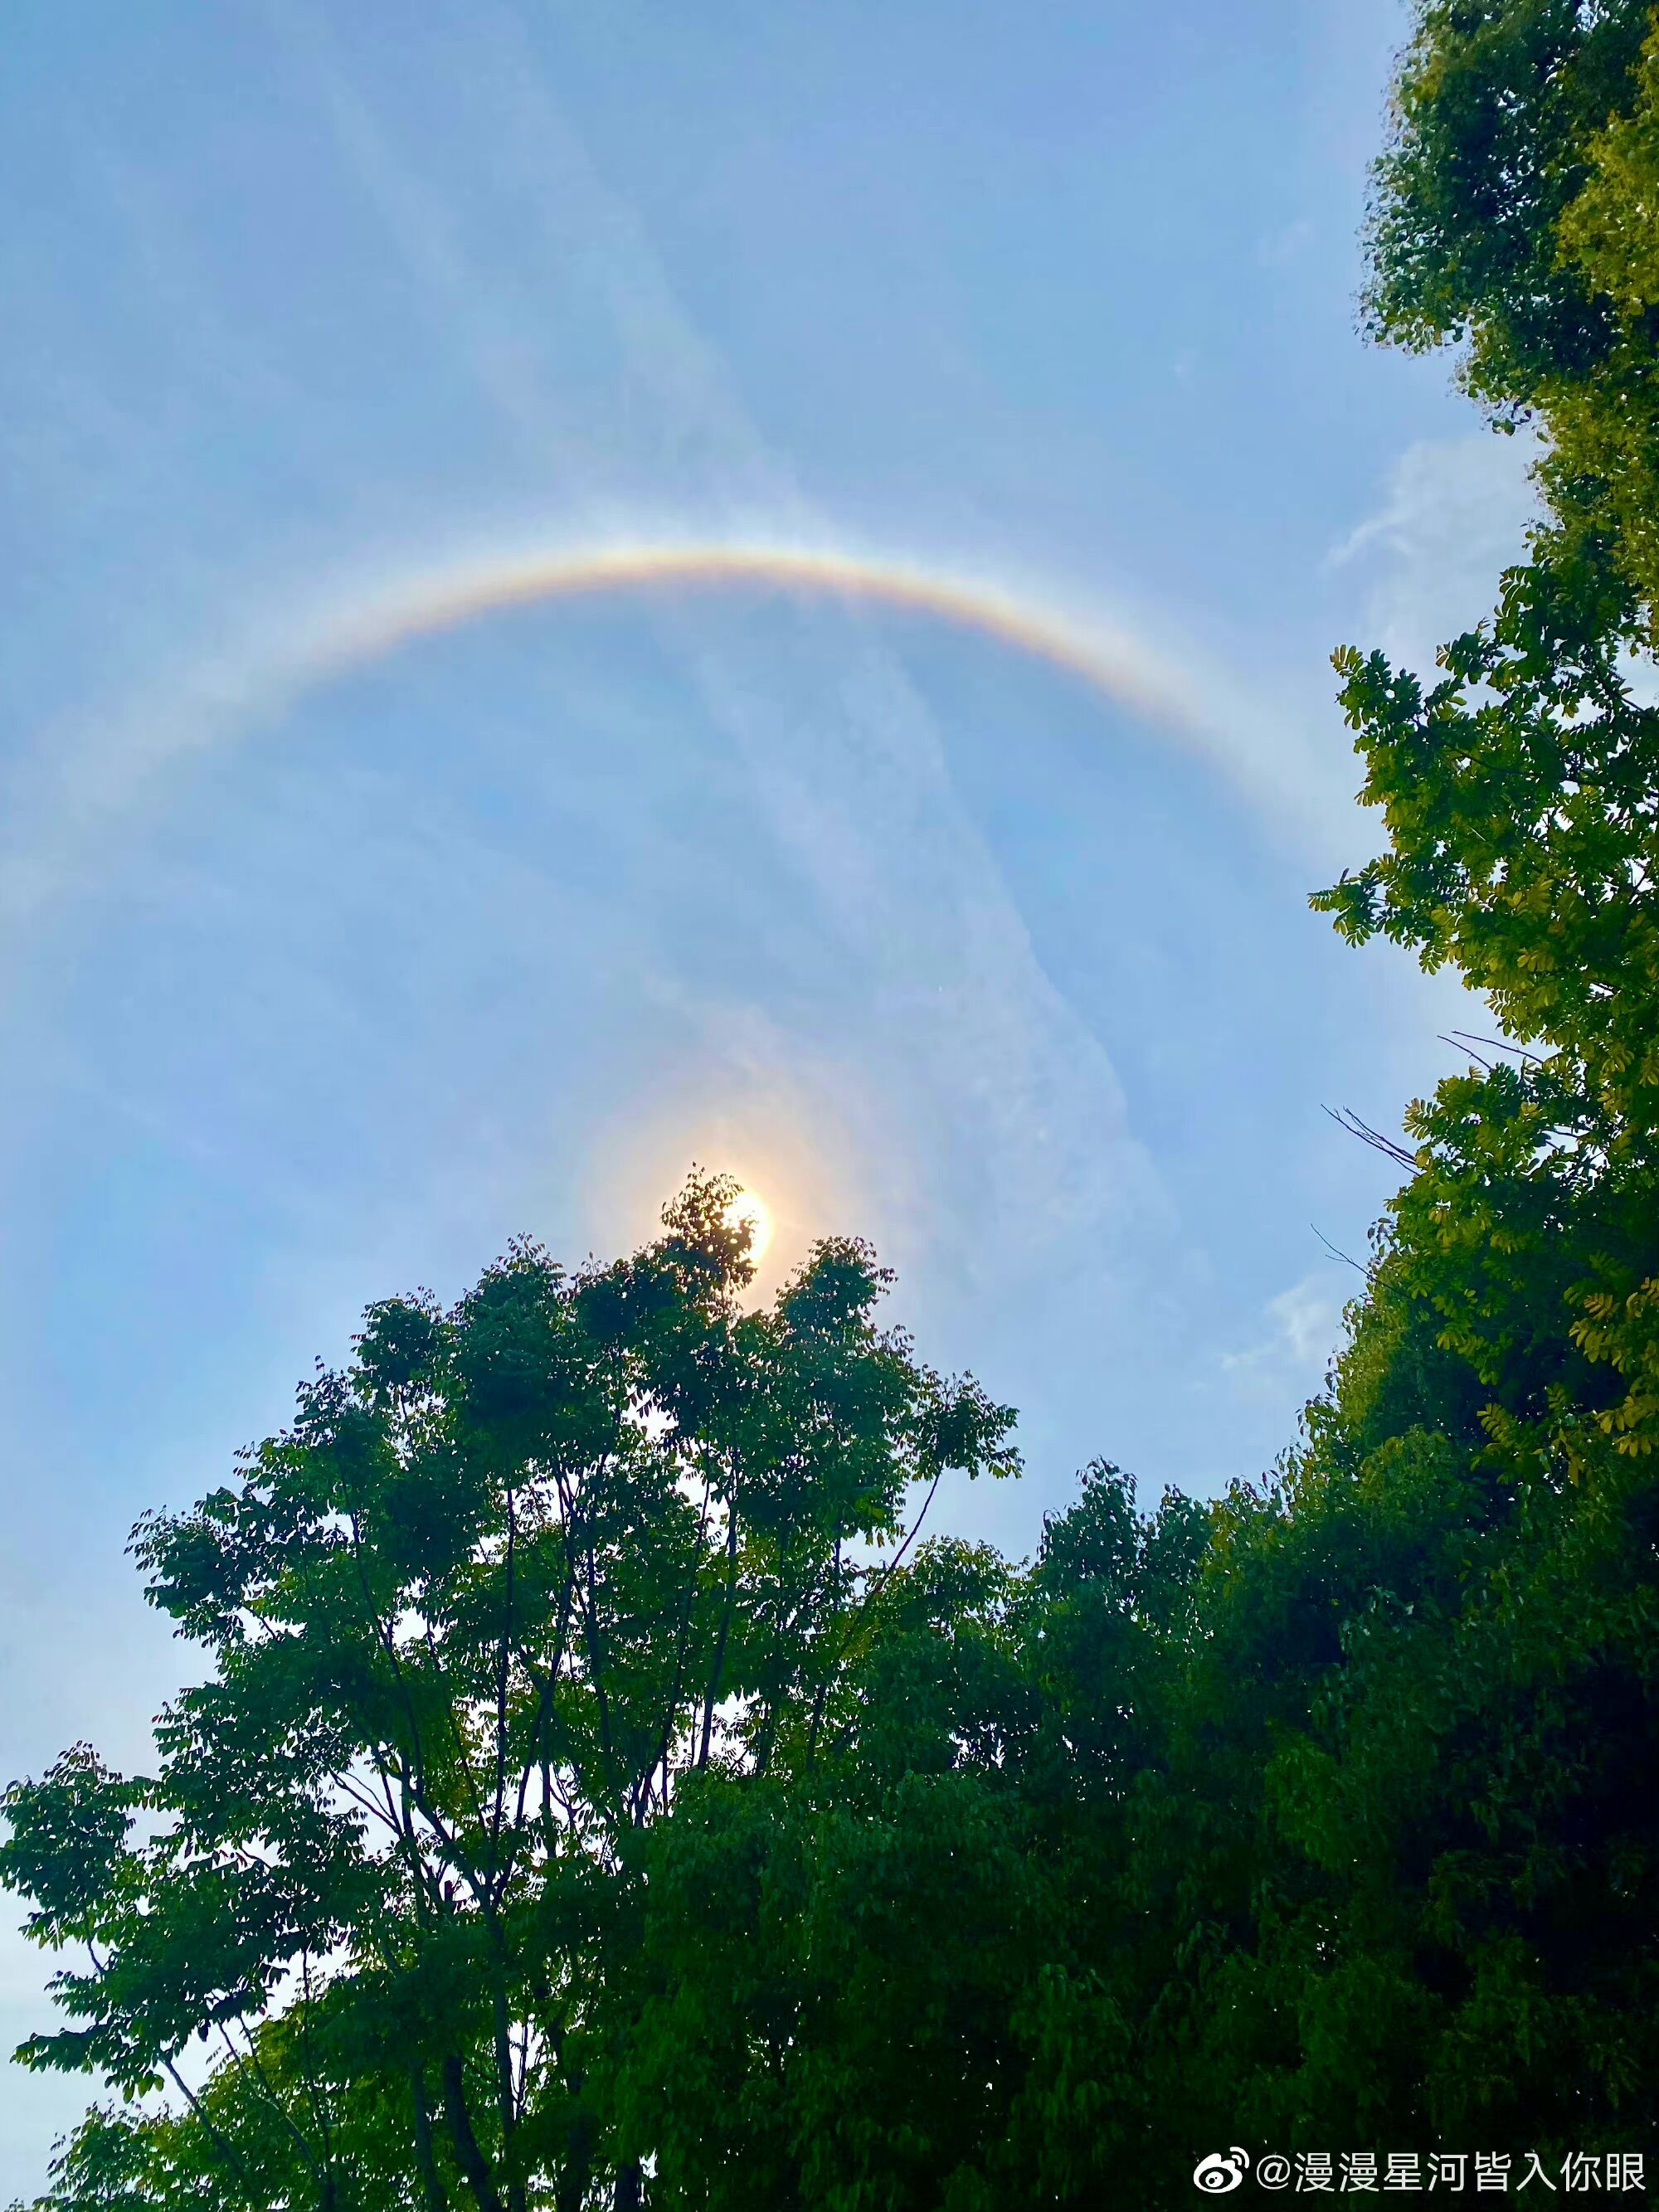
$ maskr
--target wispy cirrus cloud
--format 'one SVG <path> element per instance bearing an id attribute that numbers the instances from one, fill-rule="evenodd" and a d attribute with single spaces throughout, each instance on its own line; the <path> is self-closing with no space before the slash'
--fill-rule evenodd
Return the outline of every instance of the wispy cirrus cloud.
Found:
<path id="1" fill-rule="evenodd" d="M 1538 498 L 1529 472 L 1538 453 L 1536 441 L 1522 433 L 1510 437 L 1486 430 L 1455 439 L 1416 441 L 1400 455 L 1387 479 L 1382 504 L 1334 547 L 1327 560 L 1330 567 L 1356 565 L 1370 579 L 1366 609 L 1368 637 L 1395 662 L 1431 675 L 1437 647 L 1491 612 L 1502 569 L 1525 557 L 1527 528 L 1538 517 Z"/>
<path id="2" fill-rule="evenodd" d="M 1353 1292 L 1336 1269 L 1316 1268 L 1268 1300 L 1263 1315 L 1264 1332 L 1252 1346 L 1221 1356 L 1220 1367 L 1237 1386 L 1282 1391 L 1287 1379 L 1311 1391 L 1317 1388 L 1339 1341 L 1344 1304 Z"/>

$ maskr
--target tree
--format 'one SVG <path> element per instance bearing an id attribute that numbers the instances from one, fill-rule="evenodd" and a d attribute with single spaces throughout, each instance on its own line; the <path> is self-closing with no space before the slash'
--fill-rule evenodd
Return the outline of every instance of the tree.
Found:
<path id="1" fill-rule="evenodd" d="M 1453 2141 L 1550 2139 L 1565 2150 L 1591 2118 L 1607 2141 L 1638 2142 L 1654 2117 L 1643 2057 L 1659 2024 L 1659 1806 L 1653 1787 L 1659 1716 L 1659 716 L 1638 697 L 1634 675 L 1655 635 L 1653 184 L 1657 60 L 1649 8 L 1524 0 L 1438 0 L 1423 9 L 1396 93 L 1396 140 L 1380 167 L 1370 307 L 1379 334 L 1415 346 L 1467 338 L 1466 380 L 1501 416 L 1535 412 L 1549 441 L 1540 471 L 1553 514 L 1504 583 L 1493 622 L 1446 645 L 1431 686 L 1373 654 L 1338 653 L 1343 700 L 1389 848 L 1314 900 L 1354 943 L 1382 933 L 1486 994 L 1498 1036 L 1407 1116 L 1417 1168 L 1392 1203 L 1346 1349 L 1278 1494 L 1248 1495 L 1218 1547 L 1240 1571 L 1231 1603 L 1206 1608 L 1228 1680 L 1271 1663 L 1235 1644 L 1237 1597 L 1291 1578 L 1325 1644 L 1252 1777 L 1262 1826 L 1250 1935 L 1228 1951 L 1225 1980 L 1267 2010 L 1233 2053 L 1286 2118 L 1374 2115 Z"/>
<path id="2" fill-rule="evenodd" d="M 1315 899 L 1354 942 L 1380 932 L 1416 949 L 1429 968 L 1449 962 L 1487 996 L 1508 1042 L 1497 1060 L 1448 1082 L 1410 1117 L 1422 1169 L 1395 1208 L 1446 1336 L 1493 1392 L 1494 1419 L 1532 1424 L 1540 1449 L 1565 1449 L 1587 1419 L 1626 1453 L 1650 1454 L 1659 1437 L 1659 1247 L 1654 1227 L 1659 1183 L 1659 713 L 1636 702 L 1629 682 L 1634 617 L 1631 593 L 1553 547 L 1553 558 L 1509 572 L 1495 624 L 1457 640 L 1441 654 L 1446 678 L 1428 690 L 1375 655 L 1339 654 L 1346 705 L 1368 768 L 1364 798 L 1385 814 L 1391 851 Z"/>
<path id="3" fill-rule="evenodd" d="M 660 2118 L 662 2202 L 708 2208 L 884 2206 L 890 2212 L 1097 2204 L 1109 2186 L 1128 2202 L 1160 2202 L 1193 2163 L 1176 2117 L 1148 2109 L 1131 2027 L 1168 1965 L 1133 1893 L 1146 1869 L 1129 1865 L 1136 1804 L 1165 1757 L 1169 1698 L 1192 1634 L 1195 1570 L 1209 1537 L 1207 1509 L 1172 1494 L 1155 1516 L 1138 1514 L 1128 1478 L 1104 1465 L 1086 1471 L 1076 1504 L 1048 1522 L 1037 1559 L 1014 1568 L 986 1547 L 938 1540 L 889 1580 L 860 1624 L 860 1645 L 817 1763 L 781 1788 L 758 1789 L 743 1776 L 705 1777 L 652 1836 L 642 1958 L 651 1981 L 630 2058 L 630 2094 Z"/>
<path id="4" fill-rule="evenodd" d="M 1462 342 L 1464 383 L 1505 428 L 1534 416 L 1548 441 L 1537 472 L 1559 529 L 1580 560 L 1592 551 L 1622 576 L 1640 603 L 1647 637 L 1659 619 L 1659 389 L 1653 376 L 1659 312 L 1659 40 L 1648 0 L 1434 0 L 1422 8 L 1394 89 L 1394 136 L 1376 171 L 1366 314 L 1372 334 L 1416 350 Z"/>
<path id="5" fill-rule="evenodd" d="M 732 1185 L 696 1176 L 665 1216 L 665 1236 L 628 1262 L 568 1275 L 532 1244 L 517 1244 L 450 1313 L 423 1295 L 371 1307 L 351 1364 L 306 1384 L 293 1428 L 249 1454 L 239 1479 L 179 1516 L 146 1516 L 134 1537 L 152 1600 L 211 1656 L 212 1673 L 161 1716 L 154 1777 L 125 1780 L 79 1746 L 39 1781 L 12 1785 L 0 1879 L 33 1900 L 32 1936 L 86 1954 L 53 1984 L 75 2026 L 30 2039 L 27 2064 L 100 2070 L 128 2100 L 170 2084 L 171 2109 L 94 2112 L 63 2158 L 54 2202 L 362 2208 L 471 2200 L 483 2212 L 639 2202 L 653 2118 L 611 2094 L 633 2027 L 627 2005 L 650 1830 L 697 1777 L 744 1773 L 760 1784 L 811 1759 L 915 1485 L 931 1493 L 947 1468 L 1008 1473 L 1010 1416 L 969 1382 L 946 1384 L 872 1316 L 886 1277 L 860 1243 L 824 1242 L 769 1307 L 744 1310 L 747 1233 L 726 1219 Z"/>

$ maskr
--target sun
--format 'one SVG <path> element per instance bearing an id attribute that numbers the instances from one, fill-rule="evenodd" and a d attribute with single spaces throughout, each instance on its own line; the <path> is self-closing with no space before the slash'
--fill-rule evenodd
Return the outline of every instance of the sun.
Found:
<path id="1" fill-rule="evenodd" d="M 738 1188 L 723 1210 L 723 1218 L 731 1227 L 747 1225 L 751 1232 L 748 1255 L 751 1262 L 758 1264 L 773 1239 L 774 1226 L 770 1211 L 757 1194 L 746 1188 Z"/>

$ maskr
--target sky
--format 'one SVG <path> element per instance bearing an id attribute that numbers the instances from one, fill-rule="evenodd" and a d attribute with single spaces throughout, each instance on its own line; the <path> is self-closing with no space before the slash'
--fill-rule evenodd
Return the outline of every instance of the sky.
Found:
<path id="1" fill-rule="evenodd" d="M 1093 1456 L 1206 1496 L 1270 1468 L 1323 1375 L 1391 1170 L 1324 1111 L 1349 1107 L 1382 1130 L 1459 1058 L 1442 1037 L 1469 1006 L 1389 947 L 1346 950 L 1305 896 L 1376 849 L 1328 662 L 1337 644 L 1378 645 L 1415 665 L 1486 611 L 1530 511 L 1523 448 L 1486 432 L 1448 372 L 1361 342 L 1358 231 L 1405 14 L 1390 0 L 296 0 L 74 9 L 14 0 L 0 98 L 0 1781 L 82 1738 L 142 1768 L 150 1717 L 192 1664 L 145 1605 L 125 1542 L 141 1510 L 188 1504 L 284 1419 L 313 1359 L 340 1360 L 367 1301 L 421 1284 L 452 1298 L 520 1231 L 572 1261 L 636 1246 L 693 1161 L 737 1173 L 778 1219 L 763 1290 L 824 1232 L 865 1233 L 898 1273 L 890 1307 L 927 1358 L 1019 1407 L 1024 1479 L 951 1498 L 940 1523 L 1025 1553 Z M 1106 684 L 970 619 L 844 588 L 740 580 L 597 588 L 433 625 L 383 619 L 482 578 L 638 546 L 782 549 L 965 586 L 1138 673 Z M 88 2085 L 0 2073 L 0 2197 L 33 2190 Z M 44 1971 L 0 1912 L 0 2044 L 47 2024 Z"/>

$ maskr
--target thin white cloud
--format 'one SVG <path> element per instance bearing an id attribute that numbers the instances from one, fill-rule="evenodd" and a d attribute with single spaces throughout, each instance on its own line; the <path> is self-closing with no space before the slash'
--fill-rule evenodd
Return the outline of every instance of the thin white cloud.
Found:
<path id="1" fill-rule="evenodd" d="M 1264 1334 L 1243 1351 L 1221 1355 L 1221 1370 L 1239 1382 L 1260 1382 L 1278 1389 L 1287 1380 L 1303 1380 L 1310 1389 L 1316 1387 L 1338 1342 L 1344 1303 L 1351 1293 L 1338 1273 L 1328 1268 L 1315 1270 L 1269 1300 L 1264 1312 Z"/>
<path id="2" fill-rule="evenodd" d="M 1431 677 L 1437 647 L 1490 614 L 1502 569 L 1525 557 L 1526 531 L 1538 513 L 1537 494 L 1528 474 L 1538 452 L 1534 440 L 1482 431 L 1452 440 L 1416 441 L 1401 455 L 1389 475 L 1382 505 L 1334 549 L 1328 560 L 1333 568 L 1357 562 L 1370 577 L 1365 614 L 1368 635 L 1394 662 Z"/>

